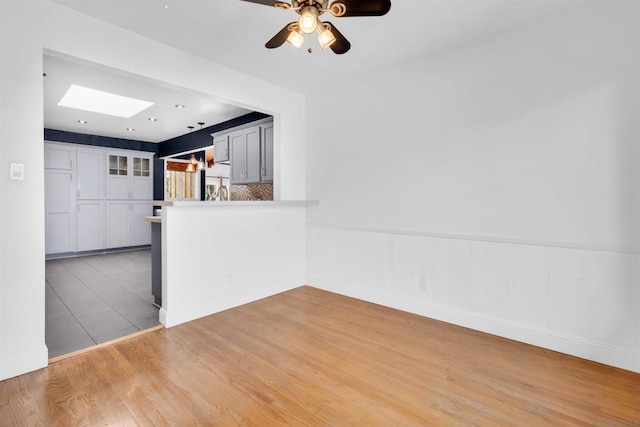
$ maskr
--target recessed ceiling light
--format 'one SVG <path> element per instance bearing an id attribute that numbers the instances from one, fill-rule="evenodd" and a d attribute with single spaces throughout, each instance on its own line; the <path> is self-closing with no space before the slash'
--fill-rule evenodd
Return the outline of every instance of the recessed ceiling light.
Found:
<path id="1" fill-rule="evenodd" d="M 176 108 L 180 109 L 185 108 L 185 105 L 181 104 L 176 104 L 175 107 Z"/>
<path id="2" fill-rule="evenodd" d="M 77 122 L 81 124 L 86 124 L 89 123 L 85 120 L 78 120 Z"/>
<path id="3" fill-rule="evenodd" d="M 133 128 L 128 127 L 127 129 L 126 127 L 126 130 L 132 132 L 136 130 Z"/>
<path id="4" fill-rule="evenodd" d="M 88 88 L 76 85 L 72 85 L 57 105 L 66 107 L 116 116 L 118 117 L 129 118 L 149 107 L 154 103 L 145 101 Z"/>
<path id="5" fill-rule="evenodd" d="M 158 120 L 157 118 L 153 117 L 149 117 L 148 120 L 153 122 L 157 122 Z"/>

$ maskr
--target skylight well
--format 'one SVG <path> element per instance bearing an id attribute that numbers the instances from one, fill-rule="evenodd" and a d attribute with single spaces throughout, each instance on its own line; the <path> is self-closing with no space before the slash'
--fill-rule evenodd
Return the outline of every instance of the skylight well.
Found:
<path id="1" fill-rule="evenodd" d="M 154 103 L 97 90 L 72 84 L 58 104 L 60 106 L 115 116 L 125 118 L 129 118 L 153 105 Z"/>

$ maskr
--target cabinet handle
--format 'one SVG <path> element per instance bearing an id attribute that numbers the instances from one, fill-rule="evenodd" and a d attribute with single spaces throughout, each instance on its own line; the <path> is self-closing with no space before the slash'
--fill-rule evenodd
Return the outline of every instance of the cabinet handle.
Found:
<path id="1" fill-rule="evenodd" d="M 77 198 L 80 198 L 80 190 L 77 190 Z"/>

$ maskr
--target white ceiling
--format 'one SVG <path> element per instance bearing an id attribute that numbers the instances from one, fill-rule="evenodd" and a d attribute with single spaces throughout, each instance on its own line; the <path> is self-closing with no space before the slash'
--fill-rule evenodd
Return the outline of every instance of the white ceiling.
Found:
<path id="1" fill-rule="evenodd" d="M 298 15 L 293 12 L 238 0 L 52 0 L 57 3 L 182 50 L 283 87 L 302 93 L 321 91 L 323 85 L 427 55 L 555 13 L 560 13 L 589 1 L 582 0 L 392 0 L 391 12 L 382 17 L 335 18 L 324 14 L 322 19 L 331 21 L 352 44 L 351 50 L 343 55 L 336 55 L 329 49 L 322 51 L 314 37 L 308 37 L 300 52 L 287 44 L 275 49 L 265 49 L 264 43 Z M 104 90 L 108 86 L 119 94 L 154 101 L 159 109 L 154 115 L 162 116 L 162 123 L 134 123 L 135 137 L 124 130 L 128 125 L 109 123 L 99 130 L 101 134 L 156 142 L 185 132 L 179 130 L 200 120 L 211 123 L 210 115 L 223 109 L 222 115 L 240 115 L 235 107 L 224 106 L 205 96 L 117 74 L 94 67 L 83 67 L 75 63 L 75 70 L 91 82 L 100 80 L 105 86 L 92 88 Z M 53 127 L 81 132 L 75 120 L 83 118 L 62 113 L 51 106 L 46 98 L 45 119 Z M 178 113 L 172 106 L 181 100 L 194 106 Z M 49 90 L 56 75 L 47 73 L 45 88 Z M 50 95 L 54 101 L 64 84 L 55 82 L 56 93 Z M 141 113 L 141 120 L 147 121 L 148 113 Z M 60 67 L 59 60 L 47 59 Z M 314 50 L 310 55 L 306 50 L 309 46 Z M 94 129 L 91 125 L 83 129 Z"/>
<path id="2" fill-rule="evenodd" d="M 69 59 L 45 55 L 43 67 L 44 71 L 44 124 L 46 128 L 96 135 L 154 142 L 160 142 L 189 132 L 188 126 L 194 126 L 196 130 L 200 128 L 197 122 L 205 122 L 204 128 L 250 112 L 244 109 L 219 102 L 210 96 L 146 79 L 102 66 L 74 61 Z M 73 84 L 155 103 L 129 119 L 63 107 L 56 105 Z M 176 108 L 175 104 L 182 104 L 186 107 L 182 109 Z M 156 118 L 157 122 L 149 121 L 150 116 Z M 86 120 L 86 124 L 78 123 L 78 120 Z M 133 127 L 133 132 L 125 130 Z"/>

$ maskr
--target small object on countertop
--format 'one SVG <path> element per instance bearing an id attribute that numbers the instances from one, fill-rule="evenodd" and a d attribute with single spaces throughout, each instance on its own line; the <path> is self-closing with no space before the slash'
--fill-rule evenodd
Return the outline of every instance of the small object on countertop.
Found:
<path id="1" fill-rule="evenodd" d="M 227 187 L 223 185 L 224 186 L 221 186 L 219 190 L 220 198 L 221 201 L 227 201 L 229 200 L 229 196 Z"/>

